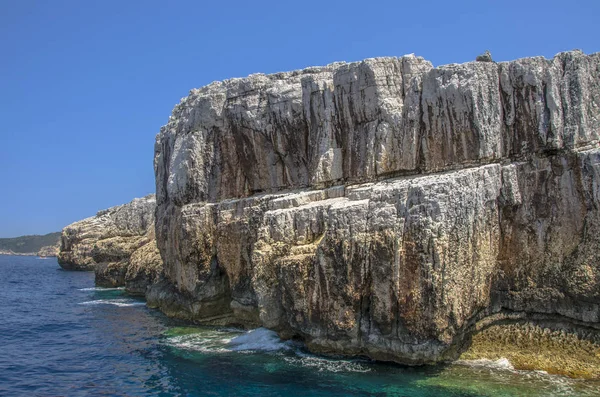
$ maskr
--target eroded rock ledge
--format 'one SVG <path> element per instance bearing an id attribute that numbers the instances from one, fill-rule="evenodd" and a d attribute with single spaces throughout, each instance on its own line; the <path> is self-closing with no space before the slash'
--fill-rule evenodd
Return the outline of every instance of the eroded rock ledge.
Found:
<path id="1" fill-rule="evenodd" d="M 124 286 L 130 294 L 144 295 L 149 284 L 154 282 L 162 268 L 162 262 L 156 245 L 154 221 L 156 202 L 154 194 L 141 198 L 135 199 L 129 203 L 100 211 L 95 216 L 73 223 L 62 230 L 60 251 L 58 257 L 59 265 L 68 270 L 94 270 L 96 274 L 96 285 L 109 287 Z"/>
<path id="2" fill-rule="evenodd" d="M 550 315 L 544 324 L 570 324 L 598 329 L 600 318 L 600 264 L 597 247 L 600 242 L 600 54 L 587 55 L 577 51 L 558 54 L 552 61 L 539 57 L 500 63 L 472 63 L 436 67 L 419 57 L 384 58 L 218 82 L 191 92 L 174 110 L 169 122 L 157 136 L 155 154 L 157 197 L 156 237 L 164 265 L 164 278 L 148 292 L 149 303 L 172 315 L 201 322 L 261 325 L 277 330 L 284 337 L 301 337 L 315 351 L 357 354 L 410 364 L 431 363 L 455 358 L 477 324 L 505 311 L 526 313 L 526 321 L 538 315 Z"/>

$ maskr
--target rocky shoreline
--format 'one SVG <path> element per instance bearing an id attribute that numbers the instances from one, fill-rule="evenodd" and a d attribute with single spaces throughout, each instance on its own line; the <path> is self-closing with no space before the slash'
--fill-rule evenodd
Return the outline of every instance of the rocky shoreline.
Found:
<path id="1" fill-rule="evenodd" d="M 64 228 L 62 232 L 60 252 L 58 256 L 58 264 L 67 270 L 95 271 L 96 285 L 104 287 L 125 287 L 128 293 L 135 295 L 144 295 L 148 286 L 153 283 L 160 273 L 161 260 L 156 245 L 154 226 L 155 199 L 153 194 L 142 198 L 137 198 L 126 204 L 100 211 L 94 216 L 74 223 Z"/>
<path id="2" fill-rule="evenodd" d="M 419 57 L 383 58 L 217 82 L 191 92 L 177 107 L 157 137 L 155 150 L 156 200 L 127 209 L 115 207 L 64 229 L 59 261 L 65 269 L 96 270 L 97 285 L 126 285 L 129 292 L 146 295 L 148 304 L 172 316 L 198 323 L 271 328 L 284 338 L 301 338 L 313 352 L 357 355 L 418 366 L 462 359 L 507 357 L 517 368 L 539 369 L 574 377 L 600 378 L 599 350 L 600 310 L 600 137 L 600 54 L 587 55 L 573 50 L 549 60 L 539 57 L 499 63 L 479 62 L 436 67 Z M 128 213 L 125 219 L 144 219 L 122 228 L 118 213 Z"/>

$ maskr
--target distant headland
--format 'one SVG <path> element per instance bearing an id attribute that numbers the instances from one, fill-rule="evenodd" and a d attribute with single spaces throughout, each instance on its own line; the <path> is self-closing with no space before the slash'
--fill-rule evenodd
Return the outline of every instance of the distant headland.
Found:
<path id="1" fill-rule="evenodd" d="M 48 257 L 57 255 L 60 248 L 60 232 L 53 232 L 43 235 L 28 235 L 11 238 L 0 238 L 0 255 L 14 255 L 37 256 Z"/>

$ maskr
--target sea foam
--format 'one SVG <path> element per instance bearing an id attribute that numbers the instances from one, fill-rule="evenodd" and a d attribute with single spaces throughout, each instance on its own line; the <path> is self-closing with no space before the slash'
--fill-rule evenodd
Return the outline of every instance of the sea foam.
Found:
<path id="1" fill-rule="evenodd" d="M 296 351 L 296 357 L 285 357 L 284 360 L 290 364 L 297 365 L 308 368 L 314 369 L 320 372 L 357 372 L 362 373 L 369 372 L 372 370 L 368 366 L 361 364 L 361 361 L 368 363 L 364 360 L 356 359 L 357 360 L 337 359 L 331 359 L 310 354 L 303 353 L 299 351 Z"/>
<path id="2" fill-rule="evenodd" d="M 275 332 L 264 328 L 260 328 L 249 331 L 244 331 L 229 328 L 227 329 L 213 330 L 168 337 L 165 341 L 166 344 L 175 347 L 190 350 L 208 353 L 241 352 L 271 352 L 283 350 L 288 350 L 292 347 L 290 343 L 282 341 Z"/>
<path id="3" fill-rule="evenodd" d="M 290 344 L 281 340 L 275 332 L 262 327 L 247 332 L 230 340 L 227 347 L 234 351 L 267 351 L 267 352 L 283 350 L 288 350 L 291 348 Z"/>
<path id="4" fill-rule="evenodd" d="M 468 360 L 459 360 L 455 363 L 459 364 L 476 367 L 485 367 L 494 369 L 507 370 L 514 370 L 513 366 L 507 358 L 501 358 L 497 360 L 484 359 Z"/>
<path id="5" fill-rule="evenodd" d="M 139 306 L 145 305 L 145 302 L 138 301 L 131 299 L 98 299 L 100 300 L 95 300 L 78 303 L 81 305 L 112 305 L 120 307 L 124 307 Z"/>
<path id="6" fill-rule="evenodd" d="M 304 352 L 300 344 L 290 341 L 284 341 L 280 339 L 276 332 L 263 328 L 246 331 L 229 329 L 203 330 L 199 329 L 197 333 L 190 333 L 169 337 L 163 342 L 167 345 L 182 349 L 205 353 L 267 353 L 284 352 L 284 361 L 291 365 L 314 369 L 318 371 L 329 372 L 368 372 L 372 370 L 361 360 L 350 360 L 320 357 Z"/>

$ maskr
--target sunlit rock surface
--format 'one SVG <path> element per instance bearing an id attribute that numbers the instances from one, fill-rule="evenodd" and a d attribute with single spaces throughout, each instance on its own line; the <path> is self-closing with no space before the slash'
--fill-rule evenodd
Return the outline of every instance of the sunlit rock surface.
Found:
<path id="1" fill-rule="evenodd" d="M 266 326 L 286 337 L 300 337 L 315 351 L 365 355 L 378 359 L 417 364 L 456 358 L 473 330 L 502 321 L 541 322 L 558 328 L 562 325 L 600 329 L 600 212 L 600 54 L 588 55 L 575 51 L 562 53 L 550 60 L 539 57 L 506 62 L 474 62 L 436 67 L 419 57 L 383 58 L 217 82 L 193 91 L 177 105 L 156 139 L 155 164 L 157 197 L 156 226 L 157 245 L 164 262 L 164 278 L 148 292 L 149 303 L 174 316 L 203 322 Z"/>
<path id="2" fill-rule="evenodd" d="M 154 214 L 156 203 L 154 195 L 150 195 L 143 198 L 135 199 L 129 203 L 98 212 L 95 216 L 74 223 L 62 229 L 61 246 L 58 258 L 59 264 L 67 270 L 96 270 L 96 285 L 107 287 L 124 286 L 133 293 L 143 295 L 147 286 L 157 277 L 161 269 L 161 261 L 156 245 L 154 230 Z"/>

